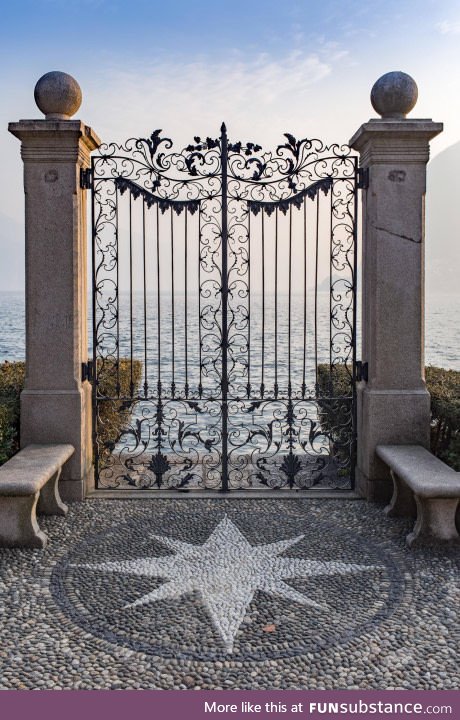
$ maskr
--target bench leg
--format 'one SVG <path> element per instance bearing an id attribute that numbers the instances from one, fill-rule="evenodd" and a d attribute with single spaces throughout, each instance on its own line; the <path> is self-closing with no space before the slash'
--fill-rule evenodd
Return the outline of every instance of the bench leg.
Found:
<path id="1" fill-rule="evenodd" d="M 68 507 L 62 500 L 59 493 L 58 484 L 61 472 L 60 468 L 42 488 L 38 502 L 37 511 L 38 513 L 48 515 L 58 515 L 65 516 L 68 511 Z"/>
<path id="2" fill-rule="evenodd" d="M 44 548 L 47 543 L 47 537 L 45 533 L 41 531 L 38 525 L 36 517 L 36 508 L 39 496 L 39 490 L 34 495 L 26 496 L 0 496 L 0 546 L 5 547 L 13 547 Z"/>
<path id="3" fill-rule="evenodd" d="M 412 492 L 408 486 L 391 470 L 391 476 L 393 480 L 393 495 L 389 503 L 385 508 L 384 513 L 390 517 L 417 517 L 417 512 L 416 503 Z"/>
<path id="4" fill-rule="evenodd" d="M 448 542 L 458 541 L 460 537 L 457 531 L 455 522 L 458 499 L 454 498 L 422 498 L 415 496 L 417 508 L 417 519 L 413 531 L 407 536 L 406 541 L 410 547 L 427 539 Z"/>

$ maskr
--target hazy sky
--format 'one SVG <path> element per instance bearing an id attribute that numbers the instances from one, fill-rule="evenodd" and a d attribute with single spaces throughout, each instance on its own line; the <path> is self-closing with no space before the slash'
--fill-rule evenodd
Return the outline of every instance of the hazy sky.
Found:
<path id="1" fill-rule="evenodd" d="M 42 116 L 34 104 L 33 89 L 38 78 L 49 70 L 62 70 L 75 76 L 83 89 L 83 103 L 78 115 L 105 140 L 144 136 L 159 127 L 181 144 L 189 142 L 196 134 L 217 136 L 220 123 L 225 119 L 232 139 L 251 140 L 274 147 L 285 130 L 299 136 L 317 136 L 329 141 L 347 142 L 359 125 L 375 115 L 368 98 L 374 80 L 389 70 L 402 70 L 412 75 L 419 85 L 419 101 L 411 116 L 444 121 L 446 131 L 432 143 L 433 156 L 460 140 L 460 0 L 228 0 L 168 0 L 21 0 L 20 4 L 2 0 L 0 35 L 1 128 L 0 221 L 22 221 L 23 207 L 21 165 L 18 141 L 6 132 L 8 121 Z M 12 241 L 11 255 L 19 252 Z"/>

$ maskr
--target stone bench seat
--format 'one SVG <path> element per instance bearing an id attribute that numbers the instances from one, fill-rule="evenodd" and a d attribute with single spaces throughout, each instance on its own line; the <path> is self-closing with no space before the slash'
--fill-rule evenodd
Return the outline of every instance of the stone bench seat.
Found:
<path id="1" fill-rule="evenodd" d="M 387 516 L 406 516 L 417 517 L 413 531 L 405 538 L 409 547 L 425 539 L 445 541 L 459 541 L 459 536 L 456 526 L 456 512 L 460 497 L 460 474 L 455 471 L 423 447 L 414 445 L 392 446 L 377 446 L 375 454 L 390 468 L 394 490 L 390 503 L 385 509 Z"/>
<path id="2" fill-rule="evenodd" d="M 63 465 L 75 453 L 71 444 L 51 444 L 49 445 L 28 445 L 0 467 L 0 547 L 21 547 L 44 548 L 47 543 L 47 536 L 39 527 L 36 517 L 36 512 L 48 515 L 66 515 L 68 509 L 59 496 L 58 483 Z"/>

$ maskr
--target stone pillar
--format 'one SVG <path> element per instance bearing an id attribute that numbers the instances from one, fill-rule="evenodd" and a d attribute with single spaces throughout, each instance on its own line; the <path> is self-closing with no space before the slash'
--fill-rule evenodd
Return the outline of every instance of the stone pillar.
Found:
<path id="1" fill-rule="evenodd" d="M 71 443 L 75 449 L 75 454 L 64 469 L 60 487 L 63 498 L 70 500 L 83 498 L 92 473 L 91 414 L 91 385 L 82 379 L 82 363 L 87 361 L 88 351 L 87 324 L 87 240 L 86 191 L 80 188 L 80 170 L 90 166 L 90 152 L 101 144 L 96 134 L 81 121 L 69 119 L 80 107 L 81 92 L 77 82 L 65 73 L 53 72 L 41 77 L 35 89 L 36 102 L 46 119 L 24 120 L 9 124 L 9 131 L 21 140 L 21 153 L 24 164 L 25 211 L 26 301 L 26 383 L 21 398 L 21 447 L 33 443 Z"/>
<path id="2" fill-rule="evenodd" d="M 394 72 L 381 77 L 372 89 L 371 102 L 382 119 L 373 119 L 361 126 L 350 141 L 351 147 L 360 152 L 360 166 L 368 170 L 368 189 L 363 191 L 362 316 L 362 361 L 368 363 L 368 381 L 358 384 L 358 436 L 357 489 L 363 496 L 373 500 L 384 501 L 390 497 L 392 485 L 388 470 L 375 454 L 377 444 L 416 444 L 429 447 L 430 421 L 430 398 L 425 385 L 424 362 L 424 216 L 426 181 L 426 167 L 429 157 L 429 141 L 442 131 L 442 124 L 423 119 L 406 119 L 406 114 L 416 105 L 417 87 L 413 79 L 404 73 Z"/>

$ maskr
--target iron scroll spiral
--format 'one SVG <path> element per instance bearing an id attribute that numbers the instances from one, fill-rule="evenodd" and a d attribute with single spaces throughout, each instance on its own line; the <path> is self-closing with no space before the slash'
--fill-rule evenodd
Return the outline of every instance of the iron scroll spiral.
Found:
<path id="1" fill-rule="evenodd" d="M 179 489 L 222 488 L 222 474 L 225 467 L 225 489 L 289 488 L 306 490 L 317 487 L 332 489 L 350 488 L 354 456 L 355 415 L 354 366 L 356 339 L 356 194 L 357 160 L 348 145 L 325 145 L 319 140 L 297 139 L 288 133 L 274 152 L 265 152 L 256 143 L 228 142 L 224 125 L 219 139 L 197 137 L 181 151 L 175 151 L 171 140 L 156 130 L 148 137 L 103 145 L 93 159 L 93 321 L 95 449 L 98 484 L 100 488 Z M 273 338 L 260 329 L 251 282 L 254 278 L 252 242 L 260 242 L 261 223 L 275 223 L 278 242 L 278 223 L 288 222 L 324 201 L 329 202 L 329 259 L 328 358 L 321 363 L 316 347 L 318 331 L 315 324 L 315 359 L 310 373 L 303 349 L 303 374 L 292 369 L 289 349 L 289 378 L 275 359 L 275 375 L 254 362 L 254 349 L 270 351 Z M 156 343 L 173 328 L 171 343 L 173 369 L 172 376 L 154 342 L 147 342 L 148 324 L 144 317 L 143 383 L 136 380 L 136 294 L 131 277 L 129 307 L 131 315 L 130 346 L 123 338 L 123 293 L 120 288 L 123 223 L 121 219 L 122 203 L 129 200 L 129 208 L 142 207 L 144 259 L 157 241 L 157 277 L 153 271 L 156 301 L 144 299 L 144 314 L 149 304 L 149 322 L 157 323 Z M 196 229 L 197 283 L 194 329 L 190 328 L 185 304 L 185 344 L 196 343 L 199 360 L 194 367 L 187 359 L 179 366 L 174 329 L 178 327 L 177 300 L 167 321 L 161 316 L 160 267 L 160 230 L 168 221 L 172 237 L 176 227 Z M 289 348 L 295 354 L 291 313 L 293 293 L 289 284 Z M 159 237 L 147 238 L 146 229 L 150 217 Z M 262 297 L 264 319 L 271 318 L 268 299 Z M 112 427 L 110 418 L 118 414 L 122 421 Z M 174 266 L 166 285 L 175 284 Z M 127 368 L 128 381 L 123 381 L 123 367 Z M 286 238 L 279 239 L 285 253 Z M 307 338 L 305 318 L 303 341 Z"/>

